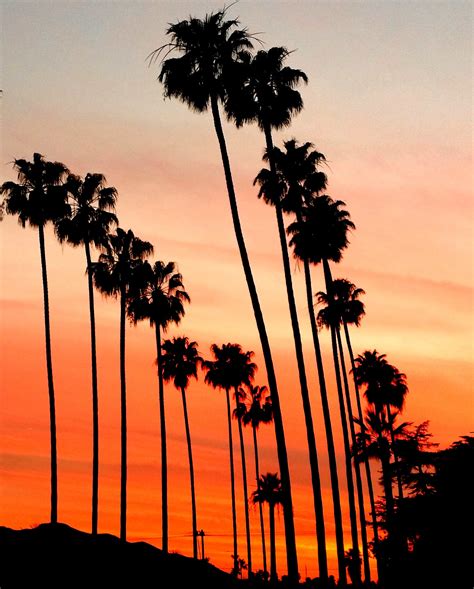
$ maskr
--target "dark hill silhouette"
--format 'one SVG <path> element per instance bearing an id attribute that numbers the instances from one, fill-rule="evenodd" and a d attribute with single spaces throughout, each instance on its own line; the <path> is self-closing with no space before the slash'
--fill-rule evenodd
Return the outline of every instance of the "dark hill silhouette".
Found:
<path id="1" fill-rule="evenodd" d="M 205 587 L 209 589 L 230 589 L 237 586 L 237 581 L 227 574 L 206 562 L 196 560 L 177 554 L 165 554 L 159 549 L 145 542 L 121 542 L 117 537 L 107 534 L 100 534 L 94 537 L 64 524 L 42 524 L 33 529 L 15 530 L 0 526 L 0 588 L 5 589 L 25 589 L 35 587 L 61 588 L 65 589 L 70 587 L 97 588 L 120 587 L 137 589 L 155 587 L 159 589 L 197 587 Z"/>

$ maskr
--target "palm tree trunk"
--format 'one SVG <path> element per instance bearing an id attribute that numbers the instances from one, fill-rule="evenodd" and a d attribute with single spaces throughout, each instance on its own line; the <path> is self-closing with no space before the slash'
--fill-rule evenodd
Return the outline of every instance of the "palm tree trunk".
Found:
<path id="1" fill-rule="evenodd" d="M 237 563 L 238 557 L 237 534 L 236 500 L 235 499 L 235 472 L 234 467 L 233 446 L 232 425 L 232 421 L 229 389 L 226 389 L 227 412 L 228 422 L 228 432 L 229 454 L 230 473 L 231 483 L 232 520 L 233 528 L 233 548 L 234 570 L 234 574 L 238 571 Z"/>
<path id="2" fill-rule="evenodd" d="M 394 460 L 396 473 L 398 494 L 398 499 L 401 500 L 404 498 L 402 482 L 400 473 L 398 467 L 398 456 L 395 447 L 395 438 L 393 430 L 392 414 L 391 413 L 389 404 L 386 404 L 387 410 L 388 421 L 390 433 L 392 448 L 392 452 Z"/>
<path id="3" fill-rule="evenodd" d="M 328 578 L 326 541 L 324 515 L 316 440 L 305 367 L 303 349 L 291 274 L 287 242 L 282 210 L 279 203 L 275 203 L 277 222 L 284 269 L 284 273 L 296 355 L 300 387 L 305 420 L 313 494 L 313 500 L 316 519 L 316 532 L 318 548 L 318 554 L 319 576 L 324 584 Z M 272 173 L 275 174 L 275 166 L 272 155 L 273 149 L 273 142 L 269 126 L 265 125 L 265 133 L 267 152 Z"/>
<path id="4" fill-rule="evenodd" d="M 191 440 L 186 397 L 185 391 L 184 387 L 181 387 L 182 399 L 184 415 L 185 425 L 187 444 L 190 475 L 191 501 L 192 507 L 192 517 L 193 539 L 193 558 L 198 559 L 197 542 L 197 512 L 196 508 L 195 485 L 193 460 Z"/>
<path id="5" fill-rule="evenodd" d="M 51 508 L 50 519 L 53 524 L 57 523 L 58 519 L 58 501 L 57 478 L 57 451 L 56 428 L 55 395 L 54 389 L 52 359 L 49 306 L 49 299 L 47 273 L 44 232 L 44 227 L 40 224 L 38 228 L 42 274 L 44 305 L 45 337 L 46 347 L 46 358 L 49 401 L 50 427 L 51 472 Z"/>
<path id="6" fill-rule="evenodd" d="M 266 369 L 269 388 L 272 399 L 276 441 L 283 496 L 282 500 L 285 526 L 285 535 L 287 556 L 288 576 L 290 581 L 298 581 L 298 568 L 290 476 L 286 444 L 278 390 L 273 362 L 267 333 L 256 289 L 242 232 L 228 154 L 220 117 L 217 96 L 211 95 L 211 105 L 214 125 L 220 148 L 234 228 L 247 284 L 255 317 L 261 343 Z"/>
<path id="7" fill-rule="evenodd" d="M 270 539 L 270 581 L 275 582 L 278 580 L 276 562 L 276 546 L 275 523 L 275 506 L 271 503 L 269 503 L 269 517 Z"/>
<path id="8" fill-rule="evenodd" d="M 127 422 L 126 399 L 126 381 L 125 358 L 125 335 L 126 313 L 126 290 L 125 286 L 121 286 L 120 299 L 120 372 L 121 394 L 121 482 L 120 505 L 120 539 L 125 542 L 126 541 L 127 507 Z"/>
<path id="9" fill-rule="evenodd" d="M 364 456 L 364 461 L 371 511 L 372 524 L 374 536 L 374 549 L 379 569 L 379 564 L 377 556 L 378 553 L 379 543 L 378 527 L 376 515 L 375 498 L 369 460 L 367 456 Z M 358 411 L 358 417 L 361 424 L 361 430 L 363 434 L 363 426 L 364 422 L 359 388 L 355 377 L 356 371 L 354 356 L 348 328 L 346 321 L 344 323 L 345 338 L 350 358 L 352 371 L 354 378 L 354 386 L 356 395 L 356 399 Z M 365 441 L 363 438 L 363 447 L 365 450 Z M 379 578 L 380 576 L 380 569 L 379 571 Z"/>
<path id="10" fill-rule="evenodd" d="M 364 569 L 364 579 L 367 584 L 371 581 L 366 523 L 364 500 L 361 475 L 359 462 L 354 459 L 353 462 L 356 478 L 357 499 L 359 508 L 359 517 Z M 351 437 L 352 447 L 355 448 L 356 444 L 356 437 L 353 419 L 353 414 L 347 372 L 345 362 L 341 336 L 339 326 L 336 331 L 339 353 L 345 393 L 350 433 Z"/>
<path id="11" fill-rule="evenodd" d="M 265 533 L 263 513 L 263 507 L 261 502 L 259 502 L 259 512 L 261 533 L 262 545 L 263 565 L 263 569 L 266 574 L 267 572 L 266 546 L 265 537 Z M 259 459 L 257 433 L 256 427 L 252 425 L 253 439 L 254 446 L 255 464 L 256 474 L 257 490 L 260 491 L 260 482 Z"/>
<path id="12" fill-rule="evenodd" d="M 160 417 L 161 458 L 162 497 L 162 551 L 168 553 L 168 495 L 167 472 L 167 446 L 166 425 L 165 412 L 164 389 L 162 370 L 162 352 L 160 327 L 157 323 L 155 327 L 157 358 L 158 386 Z"/>
<path id="13" fill-rule="evenodd" d="M 90 325 L 91 339 L 91 362 L 92 384 L 93 434 L 92 488 L 92 534 L 96 535 L 98 531 L 98 491 L 99 469 L 99 424 L 98 391 L 97 365 L 96 342 L 95 315 L 93 282 L 91 268 L 91 260 L 90 245 L 87 240 L 85 243 L 85 249 L 87 265 L 87 271 L 89 298 Z"/>
<path id="14" fill-rule="evenodd" d="M 349 511 L 352 544 L 352 548 L 355 554 L 359 555 L 358 537 L 357 530 L 357 520 L 355 504 L 355 496 L 351 462 L 350 447 L 345 405 L 344 401 L 338 355 L 336 329 L 331 325 L 331 336 L 333 356 L 339 404 L 341 422 L 343 435 L 346 473 L 348 491 Z M 328 262 L 325 258 L 323 264 L 327 293 L 331 300 L 332 297 L 332 279 Z"/>
<path id="15" fill-rule="evenodd" d="M 339 583 L 341 587 L 345 587 L 347 580 L 345 564 L 345 559 L 342 515 L 335 448 L 327 391 L 325 376 L 319 339 L 313 303 L 313 293 L 312 289 L 310 267 L 308 261 L 303 260 L 304 267 L 307 303 L 315 352 L 325 429 L 328 452 L 330 475 L 333 503 L 335 526 L 336 546 L 338 565 Z M 298 220 L 301 221 L 301 215 L 298 213 Z"/>
<path id="16" fill-rule="evenodd" d="M 244 496 L 244 507 L 246 531 L 247 553 L 247 564 L 248 578 L 251 578 L 252 574 L 251 536 L 250 531 L 249 503 L 248 490 L 246 464 L 245 447 L 243 433 L 242 423 L 240 418 L 238 418 L 238 426 L 240 446 L 241 453 L 242 473 Z M 237 389 L 235 390 L 236 407 L 238 410 L 238 394 Z"/>

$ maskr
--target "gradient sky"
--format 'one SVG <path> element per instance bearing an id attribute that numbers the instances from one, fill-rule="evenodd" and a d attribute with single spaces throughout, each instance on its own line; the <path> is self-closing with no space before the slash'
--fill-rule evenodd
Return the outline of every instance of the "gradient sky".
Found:
<path id="1" fill-rule="evenodd" d="M 289 64 L 306 71 L 310 84 L 301 90 L 306 106 L 290 128 L 274 136 L 277 144 L 290 137 L 311 142 L 328 157 L 329 195 L 345 201 L 356 225 L 350 247 L 333 275 L 348 278 L 366 290 L 367 317 L 352 338 L 356 352 L 375 348 L 407 374 L 410 391 L 404 419 L 417 422 L 429 419 L 435 439 L 443 447 L 472 430 L 472 112 L 472 5 L 468 2 L 396 2 L 242 1 L 229 10 L 268 46 L 283 45 L 294 51 Z M 209 114 L 195 115 L 179 102 L 163 100 L 156 68 L 147 68 L 146 54 L 166 42 L 166 23 L 221 8 L 219 2 L 2 2 L 2 124 L 1 181 L 14 178 L 10 163 L 14 157 L 31 158 L 34 151 L 67 164 L 75 173 L 100 172 L 119 190 L 118 213 L 122 227 L 154 243 L 157 259 L 176 260 L 192 300 L 184 322 L 169 335 L 184 334 L 198 341 L 205 356 L 211 343 L 237 342 L 256 353 L 259 385 L 266 383 L 263 361 L 232 228 L 218 150 Z M 49 433 L 40 266 L 36 231 L 21 229 L 12 217 L 1 223 L 0 292 L 1 302 L 0 523 L 23 528 L 47 520 L 49 513 Z M 264 139 L 254 126 L 238 130 L 225 126 L 244 231 L 277 366 L 291 466 L 301 574 L 316 574 L 315 538 L 304 427 L 273 211 L 258 200 L 251 182 L 261 166 Z M 48 228 L 47 247 L 58 424 L 60 520 L 88 531 L 90 523 L 91 418 L 88 317 L 84 251 L 58 246 Z M 144 325 L 127 330 L 129 417 L 129 536 L 160 544 L 158 408 L 152 330 Z M 195 453 L 199 527 L 207 531 L 206 550 L 213 563 L 227 569 L 231 566 L 231 530 L 224 395 L 206 388 L 201 380 L 189 389 L 189 409 Z M 118 303 L 97 298 L 101 429 L 100 530 L 118 534 L 119 462 Z M 191 553 L 188 473 L 181 403 L 176 390 L 167 388 L 170 476 L 170 547 L 174 550 Z M 326 506 L 331 571 L 335 571 L 335 550 L 325 443 L 301 270 L 294 261 L 293 271 L 311 387 Z M 263 472 L 277 470 L 273 433 L 261 430 Z M 261 566 L 256 512 L 252 512 L 256 566 Z M 280 572 L 285 566 L 281 520 L 278 538 Z M 332 384 L 328 334 L 321 336 Z M 314 270 L 314 291 L 324 289 L 320 268 Z M 239 527 L 243 533 L 243 507 L 239 485 Z M 337 425 L 334 386 L 331 407 Z M 249 470 L 253 468 L 249 435 Z M 339 453 L 342 437 L 336 424 Z M 242 535 L 239 553 L 246 553 Z"/>

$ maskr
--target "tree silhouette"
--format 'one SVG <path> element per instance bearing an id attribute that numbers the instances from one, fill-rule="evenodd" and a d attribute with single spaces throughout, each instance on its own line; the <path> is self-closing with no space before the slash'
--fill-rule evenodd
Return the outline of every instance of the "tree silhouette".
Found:
<path id="1" fill-rule="evenodd" d="M 228 100 L 229 88 L 235 88 L 234 76 L 243 69 L 239 65 L 252 48 L 252 39 L 246 30 L 241 28 L 238 20 L 226 18 L 226 9 L 214 13 L 208 14 L 202 19 L 192 17 L 170 25 L 166 32 L 172 40 L 150 54 L 150 64 L 163 56 L 159 79 L 164 85 L 166 97 L 176 98 L 188 105 L 193 110 L 199 112 L 207 111 L 210 107 L 220 150 L 235 233 L 263 352 L 269 386 L 273 401 L 277 449 L 284 496 L 283 500 L 288 568 L 288 574 L 291 580 L 298 580 L 298 571 L 290 478 L 286 445 L 278 391 L 272 356 L 265 324 L 242 231 L 228 153 L 219 110 L 219 103 Z M 171 53 L 178 53 L 180 57 L 167 57 Z"/>
<path id="2" fill-rule="evenodd" d="M 127 304 L 130 298 L 142 287 L 144 279 L 144 259 L 153 252 L 153 247 L 150 243 L 140 240 L 131 230 L 125 231 L 118 227 L 114 234 L 110 234 L 105 245 L 105 252 L 99 256 L 99 261 L 91 264 L 94 283 L 97 289 L 106 296 L 119 297 L 120 303 L 120 360 L 121 412 L 121 480 L 120 503 L 120 539 L 126 542 L 127 510 L 127 426 L 126 369 L 125 356 L 126 352 L 125 331 Z"/>
<path id="3" fill-rule="evenodd" d="M 282 491 L 281 482 L 277 474 L 268 473 L 261 476 L 257 490 L 252 493 L 251 499 L 254 504 L 260 504 L 267 503 L 269 508 L 270 549 L 270 581 L 275 583 L 278 579 L 276 563 L 275 521 L 275 507 L 282 503 Z"/>
<path id="4" fill-rule="evenodd" d="M 108 234 L 112 226 L 119 224 L 116 215 L 112 212 L 115 208 L 117 193 L 115 187 L 106 187 L 106 179 L 102 174 L 88 173 L 83 180 L 80 176 L 68 175 L 66 186 L 69 195 L 70 215 L 58 220 L 55 224 L 56 235 L 61 243 L 66 242 L 75 247 L 84 246 L 87 268 L 91 341 L 91 370 L 92 392 L 93 424 L 92 495 L 92 534 L 97 534 L 98 526 L 99 470 L 99 419 L 95 311 L 92 273 L 91 244 L 100 249 L 106 242 Z"/>
<path id="5" fill-rule="evenodd" d="M 168 552 L 168 493 L 166 424 L 162 361 L 161 332 L 166 332 L 168 327 L 172 323 L 178 324 L 184 314 L 184 302 L 190 302 L 190 297 L 184 289 L 181 273 L 175 273 L 175 266 L 174 262 L 165 263 L 157 260 L 152 267 L 148 262 L 144 262 L 142 271 L 143 281 L 135 295 L 129 298 L 127 312 L 134 323 L 144 320 L 148 320 L 151 327 L 155 328 L 160 417 L 161 461 L 162 487 L 162 547 L 164 552 Z"/>
<path id="6" fill-rule="evenodd" d="M 13 164 L 18 176 L 18 183 L 11 181 L 4 182 L 0 188 L 0 193 L 4 198 L 1 206 L 7 214 L 17 215 L 19 224 L 24 227 L 28 224 L 32 227 L 38 229 L 43 289 L 47 377 L 49 401 L 51 468 L 51 504 L 50 517 L 51 523 L 57 523 L 58 514 L 56 417 L 51 344 L 49 300 L 44 230 L 48 222 L 53 222 L 69 214 L 70 210 L 66 200 L 68 195 L 63 183 L 68 171 L 65 165 L 59 162 L 48 162 L 40 153 L 34 153 L 32 162 L 22 159 L 15 159 Z"/>
<path id="7" fill-rule="evenodd" d="M 185 424 L 190 474 L 191 502 L 192 506 L 193 548 L 193 558 L 198 559 L 197 542 L 197 517 L 193 460 L 191 438 L 186 399 L 186 392 L 191 378 L 197 379 L 197 368 L 202 363 L 202 359 L 199 355 L 196 341 L 191 341 L 186 337 L 178 337 L 171 340 L 165 340 L 162 344 L 162 369 L 163 377 L 166 382 L 173 380 L 175 388 L 181 391 Z"/>

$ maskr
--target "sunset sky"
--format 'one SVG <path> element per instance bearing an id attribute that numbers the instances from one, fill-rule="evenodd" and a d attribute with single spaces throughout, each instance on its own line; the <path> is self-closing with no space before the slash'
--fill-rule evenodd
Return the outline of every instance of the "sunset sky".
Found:
<path id="1" fill-rule="evenodd" d="M 471 106 L 472 4 L 464 1 L 241 1 L 228 11 L 269 47 L 282 44 L 292 51 L 288 64 L 306 71 L 310 84 L 300 89 L 306 106 L 290 128 L 274 135 L 276 145 L 289 138 L 312 142 L 328 159 L 329 195 L 345 201 L 357 228 L 342 262 L 332 272 L 366 290 L 367 317 L 352 335 L 356 353 L 375 348 L 407 375 L 410 391 L 403 419 L 417 423 L 429 419 L 434 439 L 442 448 L 473 429 L 472 372 L 472 121 Z M 176 261 L 192 300 L 181 326 L 169 329 L 169 335 L 188 335 L 208 358 L 211 343 L 239 342 L 245 350 L 254 350 L 260 369 L 255 383 L 266 384 L 263 359 L 234 236 L 217 143 L 209 112 L 197 116 L 177 101 L 163 100 L 157 66 L 149 69 L 145 57 L 164 42 L 167 23 L 222 8 L 220 1 L 3 2 L 1 181 L 13 179 L 12 158 L 32 158 L 33 151 L 63 162 L 75 173 L 101 172 L 119 192 L 117 212 L 122 227 L 155 244 L 155 259 Z M 1 224 L 0 284 L 1 372 L 0 437 L 0 525 L 27 527 L 49 520 L 49 425 L 41 278 L 37 231 L 21 229 L 14 218 L 6 216 Z M 317 561 L 307 448 L 274 211 L 258 200 L 251 182 L 262 165 L 263 137 L 254 125 L 238 131 L 225 124 L 242 223 L 276 364 L 291 469 L 300 573 L 316 575 Z M 58 245 L 49 226 L 47 243 L 58 432 L 60 520 L 89 532 L 92 441 L 88 302 L 84 250 Z M 160 547 L 160 450 L 154 336 L 148 325 L 127 328 L 127 369 L 129 432 L 129 539 L 146 539 Z M 188 389 L 190 424 L 194 444 L 199 528 L 206 530 L 206 553 L 217 566 L 230 570 L 232 546 L 224 393 L 206 388 L 202 377 Z M 99 531 L 119 534 L 119 303 L 97 297 L 97 313 L 101 442 Z M 191 555 L 191 523 L 187 457 L 180 395 L 170 386 L 166 388 L 169 435 L 170 548 Z M 325 440 L 301 267 L 291 262 L 305 347 L 325 499 L 330 573 L 337 570 Z M 347 497 L 328 333 L 322 334 L 340 462 L 340 479 Z M 261 429 L 262 472 L 278 470 L 272 429 Z M 239 552 L 245 555 L 242 489 L 238 478 Z M 257 511 L 251 511 L 255 566 L 261 566 Z M 278 572 L 285 572 L 282 516 L 278 526 Z M 249 477 L 254 490 L 251 436 L 247 430 Z M 314 268 L 314 290 L 323 290 L 322 269 Z M 349 543 L 347 503 L 344 499 L 345 539 Z"/>

